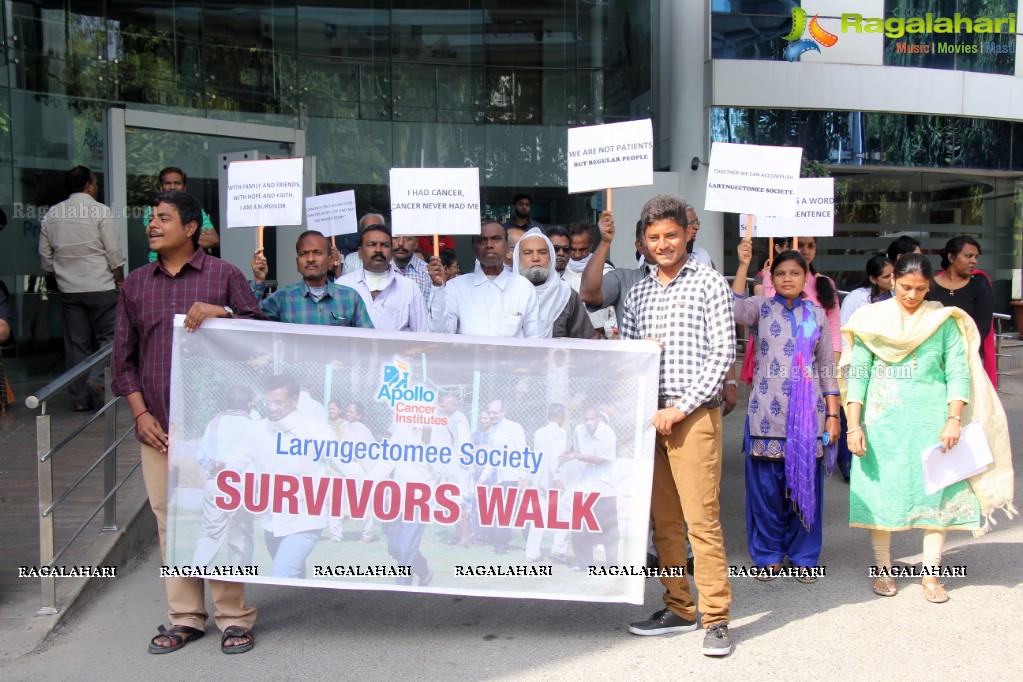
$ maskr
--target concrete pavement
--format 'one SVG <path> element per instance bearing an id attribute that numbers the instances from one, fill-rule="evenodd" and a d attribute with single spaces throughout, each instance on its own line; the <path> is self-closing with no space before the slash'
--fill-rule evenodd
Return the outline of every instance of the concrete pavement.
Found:
<path id="1" fill-rule="evenodd" d="M 208 636 L 171 655 L 148 655 L 146 646 L 166 612 L 155 546 L 76 613 L 37 651 L 4 664 L 0 677 L 7 680 L 50 680 L 313 679 L 327 676 L 369 680 L 402 678 L 421 680 L 536 679 L 599 680 L 680 678 L 725 679 L 784 677 L 798 680 L 837 676 L 850 680 L 889 678 L 905 680 L 979 680 L 1012 678 L 1023 669 L 1023 650 L 1018 646 L 1023 625 L 1023 521 L 1000 519 L 997 530 L 978 540 L 967 533 L 950 533 L 943 564 L 967 566 L 967 577 L 944 579 L 952 601 L 939 606 L 924 602 L 918 580 L 898 579 L 899 595 L 885 599 L 872 594 L 866 568 L 873 562 L 867 531 L 847 527 L 848 488 L 838 476 L 826 481 L 823 565 L 828 575 L 811 586 L 782 578 L 766 584 L 749 578 L 733 578 L 732 656 L 712 660 L 699 654 L 704 631 L 665 637 L 640 638 L 627 633 L 627 625 L 661 608 L 659 581 L 648 579 L 646 605 L 636 606 L 251 586 L 248 599 L 260 609 L 255 650 L 240 656 L 225 656 L 219 652 L 219 635 L 210 623 Z M 740 413 L 727 417 L 722 502 L 726 543 L 730 564 L 746 565 Z M 1023 378 L 1007 378 L 1002 394 L 1015 444 L 1023 444 Z M 892 549 L 896 562 L 919 563 L 921 533 L 895 533 Z M 1017 491 L 1023 477 L 1017 460 Z"/>

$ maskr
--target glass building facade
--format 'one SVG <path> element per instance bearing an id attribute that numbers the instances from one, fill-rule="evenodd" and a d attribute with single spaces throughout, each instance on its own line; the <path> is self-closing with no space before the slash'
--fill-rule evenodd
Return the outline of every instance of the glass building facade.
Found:
<path id="1" fill-rule="evenodd" d="M 968 233 L 982 243 L 980 266 L 995 282 L 996 311 L 1008 313 L 1012 279 L 1023 258 L 1023 128 L 1018 121 L 917 113 L 740 107 L 711 107 L 710 134 L 712 141 L 803 147 L 805 157 L 824 163 L 836 179 L 836 237 L 819 241 L 817 267 L 851 289 L 865 278 L 861 269 L 868 256 L 886 246 L 895 235 L 908 234 L 918 237 L 937 266 L 937 254 L 951 236 Z M 793 8 L 804 6 L 810 18 L 820 9 L 819 25 L 837 37 L 837 46 L 816 47 L 803 61 L 820 64 L 860 64 L 869 67 L 908 67 L 998 75 L 1007 79 L 1018 77 L 1016 53 L 1023 21 L 1009 21 L 1018 10 L 1018 0 L 888 0 L 859 3 L 804 3 L 797 0 L 711 0 L 710 56 L 716 60 L 786 61 L 786 50 L 795 38 Z M 948 33 L 906 31 L 910 18 L 966 17 L 962 30 Z M 886 22 L 880 34 L 845 30 L 840 13 L 875 14 Z M 725 224 L 726 270 L 736 266 L 728 245 L 738 241 L 738 224 L 734 215 Z M 983 33 L 965 28 L 980 17 L 1004 19 L 995 31 Z"/>
<path id="2" fill-rule="evenodd" d="M 390 0 L 222 2 L 218 0 L 157 0 L 145 3 L 109 0 L 38 0 L 2 2 L 5 45 L 0 104 L 9 116 L 7 133 L 0 135 L 0 202 L 10 218 L 0 250 L 0 275 L 15 295 L 17 354 L 56 344 L 62 332 L 55 292 L 45 293 L 36 251 L 40 212 L 64 198 L 62 175 L 75 164 L 87 165 L 98 173 L 102 195 L 110 184 L 104 174 L 113 145 L 125 147 L 128 206 L 140 206 L 155 187 L 157 170 L 174 164 L 187 170 L 190 188 L 213 216 L 218 212 L 216 153 L 251 148 L 271 156 L 287 156 L 288 145 L 128 126 L 123 140 L 110 140 L 107 119 L 112 108 L 304 130 L 306 155 L 316 156 L 317 194 L 354 188 L 359 212 L 387 209 L 388 170 L 393 167 L 480 167 L 484 212 L 504 220 L 516 191 L 532 193 L 536 220 L 564 224 L 590 215 L 584 196 L 569 196 L 565 190 L 565 144 L 567 127 L 653 116 L 651 28 L 657 1 L 525 0 Z M 129 265 L 139 265 L 146 246 L 138 240 L 140 213 L 125 207 L 129 222 Z"/>

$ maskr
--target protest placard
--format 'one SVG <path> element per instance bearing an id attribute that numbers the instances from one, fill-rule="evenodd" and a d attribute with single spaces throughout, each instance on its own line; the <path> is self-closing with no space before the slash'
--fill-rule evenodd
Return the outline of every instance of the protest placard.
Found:
<path id="1" fill-rule="evenodd" d="M 173 575 L 202 575 L 237 581 L 347 589 L 394 590 L 489 596 L 642 603 L 655 433 L 650 419 L 657 408 L 659 351 L 654 344 L 624 341 L 612 344 L 566 339 L 530 340 L 412 333 L 240 320 L 206 320 L 198 333 L 184 333 L 182 316 L 176 317 L 173 344 L 170 426 L 167 569 Z"/>
<path id="2" fill-rule="evenodd" d="M 232 161 L 228 167 L 227 228 L 290 225 L 301 225 L 303 217 L 303 158 L 251 161 Z"/>
<path id="3" fill-rule="evenodd" d="M 479 168 L 391 168 L 390 173 L 390 188 L 392 235 L 480 234 Z"/>
<path id="4" fill-rule="evenodd" d="M 620 187 L 629 187 L 653 184 L 653 144 L 652 125 L 650 119 L 568 129 L 567 151 L 568 179 L 568 193 L 576 193 Z"/>
<path id="5" fill-rule="evenodd" d="M 797 147 L 778 147 L 714 142 L 712 147 L 708 175 L 705 204 L 705 210 L 785 217 L 793 217 L 796 207 L 796 196 L 801 164 L 802 149 Z"/>
<path id="6" fill-rule="evenodd" d="M 354 190 L 315 196 L 305 198 L 306 223 L 309 230 L 317 230 L 326 236 L 331 236 L 355 233 L 358 230 Z"/>
<path id="7" fill-rule="evenodd" d="M 834 232 L 834 178 L 804 178 L 799 180 L 797 189 L 795 214 L 788 218 L 764 215 L 755 217 L 755 229 L 754 236 L 763 237 L 814 236 L 832 236 Z"/>

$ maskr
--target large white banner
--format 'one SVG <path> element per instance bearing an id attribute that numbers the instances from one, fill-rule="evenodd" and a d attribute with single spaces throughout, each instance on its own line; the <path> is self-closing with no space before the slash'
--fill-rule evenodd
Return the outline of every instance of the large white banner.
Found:
<path id="1" fill-rule="evenodd" d="M 654 431 L 650 420 L 656 408 L 659 349 L 649 342 L 540 341 L 407 333 L 237 320 L 207 320 L 196 333 L 185 333 L 177 317 L 172 358 L 170 476 L 167 552 L 168 575 L 203 575 L 238 581 L 350 589 L 400 590 L 473 595 L 639 603 L 643 601 Z"/>

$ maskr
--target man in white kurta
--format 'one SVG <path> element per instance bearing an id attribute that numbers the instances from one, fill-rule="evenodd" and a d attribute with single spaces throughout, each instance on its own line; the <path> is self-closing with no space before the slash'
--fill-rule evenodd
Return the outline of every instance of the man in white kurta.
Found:
<path id="1" fill-rule="evenodd" d="M 507 244 L 503 228 L 496 222 L 486 222 L 481 227 L 481 234 L 473 237 L 473 246 L 477 261 L 476 270 L 446 282 L 443 266 L 439 257 L 430 258 L 429 273 L 434 286 L 429 305 L 430 325 L 431 331 L 486 336 L 540 338 L 539 307 L 534 287 L 528 280 L 504 267 Z"/>

